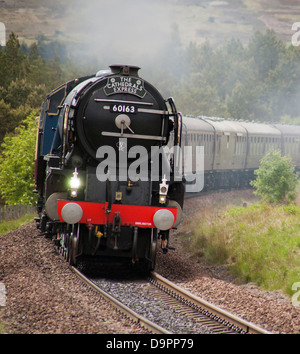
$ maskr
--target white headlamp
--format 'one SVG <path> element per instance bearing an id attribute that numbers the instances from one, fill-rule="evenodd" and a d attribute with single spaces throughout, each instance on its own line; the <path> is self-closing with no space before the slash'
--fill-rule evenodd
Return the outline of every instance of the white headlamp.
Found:
<path id="1" fill-rule="evenodd" d="M 76 167 L 74 173 L 73 171 L 73 176 L 70 181 L 71 192 L 71 196 L 73 197 L 77 197 L 78 188 L 80 187 L 80 177 L 79 179 L 77 169 Z"/>

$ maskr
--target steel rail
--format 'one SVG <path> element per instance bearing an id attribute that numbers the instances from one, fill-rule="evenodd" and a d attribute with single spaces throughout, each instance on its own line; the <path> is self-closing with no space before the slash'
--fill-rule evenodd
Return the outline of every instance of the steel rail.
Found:
<path id="1" fill-rule="evenodd" d="M 104 291 L 91 281 L 85 276 L 76 268 L 72 266 L 72 269 L 78 277 L 97 292 L 99 293 L 113 305 L 117 309 L 124 314 L 134 322 L 135 322 L 140 326 L 144 328 L 148 331 L 154 334 L 173 334 L 169 331 L 149 320 L 130 309 L 129 307 L 123 304 L 115 298 Z"/>
<path id="2" fill-rule="evenodd" d="M 164 287 L 165 287 L 178 296 L 182 297 L 182 301 L 188 304 L 189 306 L 194 307 L 195 304 L 198 307 L 216 315 L 218 319 L 221 318 L 225 322 L 233 326 L 237 326 L 235 328 L 243 330 L 243 333 L 256 334 L 270 334 L 272 333 L 259 327 L 236 316 L 194 295 L 188 291 L 182 288 L 177 285 L 154 272 L 152 272 L 151 275 L 152 279 L 153 279 Z"/>

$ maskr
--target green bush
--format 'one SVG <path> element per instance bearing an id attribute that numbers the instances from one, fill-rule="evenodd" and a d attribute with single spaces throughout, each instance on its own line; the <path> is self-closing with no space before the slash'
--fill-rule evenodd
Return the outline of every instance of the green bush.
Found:
<path id="1" fill-rule="evenodd" d="M 11 134 L 5 137 L 2 146 L 2 154 L 0 157 L 0 194 L 7 204 L 25 204 L 32 205 L 36 201 L 36 197 L 33 193 L 34 187 L 35 152 L 37 131 L 36 115 L 33 113 L 27 117 L 17 129 L 16 127 L 14 134 Z"/>
<path id="2" fill-rule="evenodd" d="M 256 189 L 255 194 L 262 197 L 266 201 L 272 203 L 289 203 L 295 200 L 297 196 L 296 189 L 298 181 L 298 175 L 295 171 L 295 168 L 290 157 L 288 156 L 281 156 L 281 152 L 278 150 L 270 150 L 262 159 L 259 169 L 255 171 L 256 179 L 250 182 L 252 186 Z"/>

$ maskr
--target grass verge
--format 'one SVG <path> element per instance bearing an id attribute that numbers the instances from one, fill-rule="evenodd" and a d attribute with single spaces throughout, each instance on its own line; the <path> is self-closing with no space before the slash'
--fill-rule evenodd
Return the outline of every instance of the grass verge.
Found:
<path id="1" fill-rule="evenodd" d="M 25 224 L 30 222 L 33 221 L 36 214 L 26 214 L 26 215 L 18 219 L 6 221 L 1 221 L 0 224 L 0 235 L 2 235 L 18 228 Z"/>
<path id="2" fill-rule="evenodd" d="M 295 205 L 279 206 L 273 206 L 266 204 L 254 204 L 248 207 L 237 207 L 224 211 L 220 215 L 193 222 L 192 232 L 188 236 L 190 241 L 186 243 L 188 250 L 198 257 L 203 259 L 210 264 L 228 264 L 230 271 L 248 281 L 252 281 L 268 290 L 281 289 L 288 294 L 292 295 L 292 283 L 300 281 L 300 207 Z"/>

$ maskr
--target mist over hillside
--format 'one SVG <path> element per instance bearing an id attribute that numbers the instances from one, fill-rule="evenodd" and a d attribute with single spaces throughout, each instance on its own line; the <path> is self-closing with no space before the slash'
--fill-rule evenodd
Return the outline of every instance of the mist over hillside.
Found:
<path id="1" fill-rule="evenodd" d="M 116 52 L 117 50 L 129 52 L 145 53 L 143 48 L 147 47 L 148 52 L 157 51 L 172 34 L 175 26 L 182 45 L 188 45 L 191 41 L 200 44 L 208 40 L 215 46 L 219 46 L 227 40 L 234 38 L 246 42 L 256 30 L 263 32 L 267 29 L 273 29 L 278 37 L 283 40 L 288 41 L 293 33 L 292 24 L 300 20 L 300 2 L 295 0 L 234 0 L 222 1 L 200 0 L 129 0 L 125 1 L 119 0 L 92 0 L 88 1 L 78 0 L 71 1 L 63 0 L 54 0 L 50 1 L 42 0 L 1 0 L 0 5 L 0 20 L 6 27 L 7 34 L 13 31 L 17 33 L 21 39 L 29 42 L 34 40 L 39 36 L 44 36 L 52 40 L 64 40 L 79 44 L 86 42 L 88 48 L 90 44 Z"/>
<path id="2" fill-rule="evenodd" d="M 198 0 L 100 0 L 47 1 L 43 0 L 0 0 L 0 21 L 6 28 L 6 41 L 12 31 L 16 33 L 21 44 L 21 49 L 29 56 L 33 44 L 37 43 L 38 53 L 47 60 L 59 59 L 64 66 L 61 70 L 69 80 L 75 75 L 91 74 L 112 64 L 126 64 L 140 66 L 142 76 L 157 86 L 164 96 L 174 96 L 179 109 L 188 114 L 211 115 L 241 119 L 279 121 L 283 116 L 285 120 L 298 116 L 300 98 L 299 47 L 290 46 L 291 40 L 296 31 L 292 29 L 293 24 L 300 21 L 300 1 L 290 0 L 236 0 L 220 1 Z M 10 96 L 5 92 L 1 95 L 5 98 Z"/>

